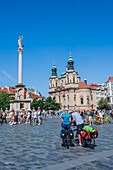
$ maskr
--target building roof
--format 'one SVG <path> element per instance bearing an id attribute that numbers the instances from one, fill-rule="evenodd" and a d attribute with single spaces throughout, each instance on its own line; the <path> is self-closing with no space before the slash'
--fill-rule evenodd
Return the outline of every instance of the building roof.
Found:
<path id="1" fill-rule="evenodd" d="M 12 95 L 15 95 L 16 92 L 15 91 L 16 87 L 9 87 L 9 90 Z"/>
<path id="2" fill-rule="evenodd" d="M 78 85 L 80 87 L 87 87 L 91 88 L 90 85 L 88 85 L 83 82 L 79 82 Z"/>
<path id="3" fill-rule="evenodd" d="M 109 77 L 108 81 L 113 81 L 113 77 Z"/>
<path id="4" fill-rule="evenodd" d="M 8 89 L 3 87 L 4 88 L 0 88 L 0 94 L 4 91 L 5 92 L 9 94 L 9 93 Z"/>
<path id="5" fill-rule="evenodd" d="M 29 93 L 30 97 L 33 98 L 44 98 L 41 96 L 39 96 L 33 93 Z"/>

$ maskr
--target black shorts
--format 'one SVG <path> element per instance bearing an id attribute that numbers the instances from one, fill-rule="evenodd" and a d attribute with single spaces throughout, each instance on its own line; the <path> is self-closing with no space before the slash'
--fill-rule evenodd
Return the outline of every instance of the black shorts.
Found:
<path id="1" fill-rule="evenodd" d="M 80 124 L 78 125 L 77 126 L 77 134 L 80 134 L 81 131 L 84 126 L 84 124 Z"/>

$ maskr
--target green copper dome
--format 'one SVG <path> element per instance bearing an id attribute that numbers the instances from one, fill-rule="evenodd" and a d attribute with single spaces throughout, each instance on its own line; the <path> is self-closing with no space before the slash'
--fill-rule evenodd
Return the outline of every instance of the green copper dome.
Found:
<path id="1" fill-rule="evenodd" d="M 57 69 L 55 65 L 55 64 L 54 62 L 52 69 L 52 73 L 51 78 L 56 78 L 57 76 Z"/>
<path id="2" fill-rule="evenodd" d="M 70 58 L 68 60 L 68 66 L 67 67 L 68 71 L 67 69 L 68 73 L 70 70 L 71 72 L 74 71 L 74 64 L 73 60 L 71 56 L 71 52 L 70 54 Z"/>

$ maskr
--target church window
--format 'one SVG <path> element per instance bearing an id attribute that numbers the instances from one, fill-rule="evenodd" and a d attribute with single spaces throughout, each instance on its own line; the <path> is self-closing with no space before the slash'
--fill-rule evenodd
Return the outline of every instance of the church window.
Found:
<path id="1" fill-rule="evenodd" d="M 74 101 L 76 101 L 76 95 L 74 95 Z"/>
<path id="2" fill-rule="evenodd" d="M 59 103 L 60 101 L 60 95 L 59 97 Z"/>
<path id="3" fill-rule="evenodd" d="M 57 80 L 56 82 L 56 88 L 57 86 Z"/>
<path id="4" fill-rule="evenodd" d="M 63 79 L 61 85 L 63 86 Z"/>
<path id="5" fill-rule="evenodd" d="M 81 98 L 81 104 L 83 104 L 83 98 Z"/>
<path id="6" fill-rule="evenodd" d="M 75 83 L 75 77 L 73 77 L 73 83 Z"/>
<path id="7" fill-rule="evenodd" d="M 69 106 L 68 104 L 68 108 L 69 110 Z"/>
<path id="8" fill-rule="evenodd" d="M 64 108 L 65 110 L 65 106 L 64 104 Z"/>
<path id="9" fill-rule="evenodd" d="M 68 100 L 69 102 L 69 95 L 67 95 Z"/>
<path id="10" fill-rule="evenodd" d="M 69 76 L 67 76 L 67 83 L 69 83 Z"/>
<path id="11" fill-rule="evenodd" d="M 89 106 L 89 98 L 87 98 L 87 103 Z"/>
<path id="12" fill-rule="evenodd" d="M 91 95 L 91 101 L 93 101 L 93 97 Z"/>

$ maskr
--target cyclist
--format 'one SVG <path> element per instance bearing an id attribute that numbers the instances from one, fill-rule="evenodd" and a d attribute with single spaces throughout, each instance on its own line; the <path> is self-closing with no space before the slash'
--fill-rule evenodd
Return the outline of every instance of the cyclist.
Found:
<path id="1" fill-rule="evenodd" d="M 73 118 L 73 121 L 76 121 L 77 128 L 77 132 L 79 140 L 79 144 L 77 145 L 82 146 L 81 137 L 80 132 L 81 134 L 81 131 L 84 126 L 83 120 L 80 114 L 80 113 L 79 109 L 78 111 L 76 111 L 72 114 Z"/>
<path id="2" fill-rule="evenodd" d="M 65 128 L 67 125 L 68 129 L 70 128 L 71 118 L 70 114 L 68 113 L 68 109 L 66 108 L 65 107 L 64 112 L 61 116 L 62 126 L 63 127 L 61 128 Z M 61 146 L 64 146 L 64 140 L 62 137 L 62 142 Z M 72 139 L 70 139 L 71 141 L 71 146 L 74 146 L 74 142 L 73 144 Z M 62 134 L 62 129 L 61 130 L 60 134 Z"/>

